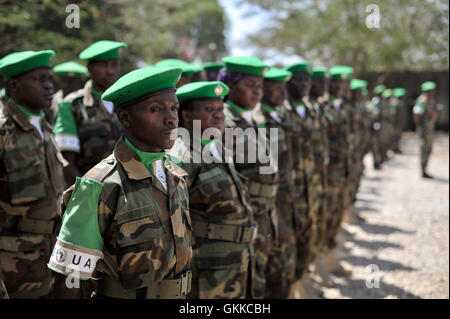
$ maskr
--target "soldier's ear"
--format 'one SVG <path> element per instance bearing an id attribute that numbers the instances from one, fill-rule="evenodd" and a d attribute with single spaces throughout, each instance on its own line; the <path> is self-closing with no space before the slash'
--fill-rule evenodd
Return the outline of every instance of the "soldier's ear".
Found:
<path id="1" fill-rule="evenodd" d="M 129 128 L 131 127 L 130 116 L 129 110 L 125 108 L 119 108 L 117 111 L 117 115 L 119 120 L 123 126 L 125 128 Z"/>

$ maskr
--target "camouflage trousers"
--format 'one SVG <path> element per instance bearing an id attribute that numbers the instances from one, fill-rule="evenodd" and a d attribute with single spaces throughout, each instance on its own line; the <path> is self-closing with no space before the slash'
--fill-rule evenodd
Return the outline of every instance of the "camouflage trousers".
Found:
<path id="1" fill-rule="evenodd" d="M 0 236 L 0 268 L 3 270 L 4 282 L 10 298 L 15 299 L 32 299 L 50 296 L 53 275 L 47 265 L 50 258 L 50 239 L 44 241 L 42 235 L 29 237 L 30 241 L 25 240 L 25 236 L 18 237 L 8 236 Z M 41 247 L 33 247 L 35 241 L 39 243 Z"/>
<path id="2" fill-rule="evenodd" d="M 312 260 L 313 247 L 314 239 L 314 220 L 313 216 L 316 215 L 317 217 L 317 211 L 313 212 L 312 208 L 305 202 L 297 204 L 297 211 L 299 215 L 301 227 L 297 227 L 296 232 L 297 259 L 296 268 L 296 279 L 299 280 L 307 269 Z"/>
<path id="3" fill-rule="evenodd" d="M 266 291 L 266 269 L 269 257 L 273 248 L 274 243 L 277 239 L 278 218 L 274 198 L 268 198 L 252 197 L 249 202 L 254 213 L 254 218 L 258 225 L 258 234 L 253 242 L 254 252 L 254 257 L 251 261 L 251 289 L 252 291 L 251 296 L 256 299 L 260 299 L 264 298 Z"/>
<path id="4" fill-rule="evenodd" d="M 421 167 L 422 171 L 425 171 L 428 164 L 429 158 L 431 154 L 434 138 L 434 131 L 430 130 L 418 130 L 418 134 L 420 139 L 421 163 Z"/>
<path id="5" fill-rule="evenodd" d="M 380 138 L 378 133 L 374 133 L 371 144 L 371 151 L 373 156 L 373 160 L 375 164 L 376 165 L 380 165 L 382 161 L 381 151 Z"/>
<path id="6" fill-rule="evenodd" d="M 265 298 L 274 299 L 287 299 L 289 294 L 290 287 L 295 280 L 296 250 L 296 241 L 294 225 L 294 219 L 295 207 L 292 198 L 292 193 L 287 189 L 280 188 L 277 195 L 276 203 L 280 221 L 283 221 L 286 226 L 285 233 L 280 233 L 284 230 L 280 229 L 279 240 L 274 245 L 269 257 L 266 269 L 266 289 Z"/>
<path id="7" fill-rule="evenodd" d="M 317 188 L 318 195 L 317 202 L 318 200 L 317 214 L 317 218 L 314 224 L 315 228 L 314 232 L 313 245 L 315 249 L 316 253 L 322 252 L 326 246 L 327 238 L 327 221 L 328 217 L 327 198 L 327 184 L 326 177 L 327 179 L 326 166 L 324 165 L 320 168 L 322 172 L 321 177 L 321 184 Z"/>
<path id="8" fill-rule="evenodd" d="M 357 193 L 363 172 L 362 153 L 360 152 L 354 152 L 352 160 L 352 166 L 350 172 L 348 187 L 348 196 L 349 204 L 355 203 L 356 199 Z"/>
<path id="9" fill-rule="evenodd" d="M 328 166 L 328 176 L 327 207 L 328 211 L 327 226 L 327 246 L 330 250 L 336 247 L 336 236 L 342 221 L 345 207 L 345 205 L 348 201 L 349 193 L 347 179 L 345 175 L 345 168 L 344 164 L 336 164 Z"/>
<path id="10" fill-rule="evenodd" d="M 215 243 L 208 242 L 210 244 L 204 244 L 199 250 L 194 243 L 193 258 L 191 262 L 192 280 L 190 294 L 186 297 L 189 299 L 243 299 L 248 297 L 249 279 L 249 273 L 253 251 L 253 246 L 246 244 L 239 244 L 223 242 Z M 240 251 L 236 249 L 236 245 L 240 245 L 242 249 Z M 204 262 L 198 262 L 201 258 Z"/>

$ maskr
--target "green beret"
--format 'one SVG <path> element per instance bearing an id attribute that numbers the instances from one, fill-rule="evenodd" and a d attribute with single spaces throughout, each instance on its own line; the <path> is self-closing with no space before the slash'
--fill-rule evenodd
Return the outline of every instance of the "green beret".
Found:
<path id="1" fill-rule="evenodd" d="M 195 63 L 190 63 L 190 64 L 192 68 L 194 73 L 203 71 L 203 69 L 204 69 L 202 65 Z"/>
<path id="2" fill-rule="evenodd" d="M 238 72 L 246 74 L 256 75 L 264 78 L 265 73 L 269 70 L 269 66 L 259 59 L 255 57 L 248 56 L 238 57 L 233 57 L 229 56 L 223 58 L 222 61 L 224 62 L 226 70 Z"/>
<path id="3" fill-rule="evenodd" d="M 51 67 L 50 61 L 54 58 L 55 54 L 54 50 L 46 50 L 42 51 L 29 51 L 15 52 L 8 55 L 1 59 L 0 66 L 0 72 L 6 80 L 36 68 L 41 67 Z"/>
<path id="4" fill-rule="evenodd" d="M 367 81 L 359 79 L 352 79 L 350 83 L 350 89 L 352 90 L 356 90 L 361 89 L 367 87 L 368 84 Z"/>
<path id="5" fill-rule="evenodd" d="M 374 89 L 375 94 L 377 94 L 377 95 L 381 93 L 386 89 L 385 85 L 381 84 L 379 85 L 377 85 Z"/>
<path id="6" fill-rule="evenodd" d="M 55 66 L 53 68 L 53 72 L 62 75 L 74 76 L 75 75 L 81 76 L 85 76 L 89 75 L 88 70 L 85 66 L 73 61 L 69 61 Z"/>
<path id="7" fill-rule="evenodd" d="M 436 87 L 436 83 L 431 81 L 426 81 L 428 82 L 424 82 L 421 86 L 422 91 L 427 91 L 434 90 Z"/>
<path id="8" fill-rule="evenodd" d="M 386 99 L 392 96 L 392 90 L 390 89 L 386 89 L 382 92 L 382 96 L 385 100 Z"/>
<path id="9" fill-rule="evenodd" d="M 223 68 L 224 66 L 224 64 L 219 62 L 206 62 L 205 64 L 204 62 L 203 68 L 206 70 L 218 70 Z"/>
<path id="10" fill-rule="evenodd" d="M 328 78 L 329 76 L 328 69 L 325 67 L 312 67 L 311 72 L 311 77 L 316 78 Z"/>
<path id="11" fill-rule="evenodd" d="M 395 88 L 393 91 L 393 95 L 398 98 L 399 98 L 405 95 L 406 94 L 406 90 L 403 88 Z"/>
<path id="12" fill-rule="evenodd" d="M 103 40 L 94 43 L 84 50 L 79 54 L 79 58 L 83 60 L 96 61 L 100 61 L 107 60 L 116 59 L 120 58 L 120 49 L 128 46 L 126 43 L 107 40 Z"/>
<path id="13" fill-rule="evenodd" d="M 305 61 L 297 63 L 295 63 L 285 68 L 287 70 L 293 73 L 300 72 L 305 72 L 310 73 L 311 71 L 311 67 L 309 63 Z"/>
<path id="14" fill-rule="evenodd" d="M 350 79 L 354 72 L 354 70 L 352 67 L 348 66 L 335 66 L 330 69 L 330 76 L 331 78 L 344 79 Z"/>
<path id="15" fill-rule="evenodd" d="M 227 95 L 229 91 L 228 86 L 222 82 L 216 81 L 209 81 L 211 82 L 203 81 L 198 81 L 200 82 L 195 82 L 184 85 L 177 89 L 177 96 L 180 103 L 184 101 L 195 99 L 208 98 L 221 98 Z"/>
<path id="16" fill-rule="evenodd" d="M 284 83 L 288 81 L 292 75 L 292 72 L 288 71 L 284 69 L 281 69 L 273 67 L 271 68 L 270 68 L 264 76 L 264 79 L 269 80 L 271 80 Z"/>
<path id="17" fill-rule="evenodd" d="M 178 59 L 165 59 L 156 63 L 155 66 L 160 67 L 174 67 L 181 68 L 182 70 L 182 75 L 187 77 L 191 77 L 195 72 L 200 72 L 201 70 L 201 66 L 197 64 L 192 64 L 182 60 Z"/>
<path id="18" fill-rule="evenodd" d="M 175 86 L 178 81 L 182 71 L 180 68 L 172 67 L 157 67 L 151 66 L 135 70 L 126 74 L 120 78 L 102 94 L 101 99 L 104 100 L 113 102 L 116 109 L 124 104 L 129 104 L 136 100 L 156 91 L 172 88 L 175 90 Z"/>

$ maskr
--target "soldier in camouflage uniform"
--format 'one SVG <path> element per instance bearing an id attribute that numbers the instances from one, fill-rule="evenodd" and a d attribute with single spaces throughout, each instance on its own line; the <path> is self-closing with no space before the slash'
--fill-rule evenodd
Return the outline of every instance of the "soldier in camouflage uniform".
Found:
<path id="1" fill-rule="evenodd" d="M 57 76 L 56 84 L 59 89 L 54 95 L 52 105 L 49 109 L 45 110 L 45 112 L 49 122 L 53 125 L 55 123 L 59 109 L 59 103 L 63 102 L 65 96 L 83 86 L 85 78 L 89 74 L 88 69 L 84 66 L 76 62 L 70 61 L 57 65 L 53 67 L 53 71 Z"/>
<path id="2" fill-rule="evenodd" d="M 381 121 L 381 116 L 380 112 L 382 101 L 382 93 L 386 87 L 381 84 L 374 87 L 374 92 L 375 94 L 371 100 L 372 109 L 372 113 L 374 118 L 373 123 L 373 134 L 372 138 L 371 149 L 373 157 L 374 164 L 374 168 L 378 170 L 381 169 L 382 160 L 381 147 L 381 128 L 382 130 Z"/>
<path id="3" fill-rule="evenodd" d="M 252 241 L 257 232 L 257 228 L 253 220 L 253 213 L 248 202 L 248 196 L 245 186 L 234 167 L 232 160 L 227 161 L 223 160 L 224 153 L 220 139 L 213 139 L 209 136 L 204 136 L 202 140 L 200 135 L 214 128 L 218 134 L 222 134 L 224 130 L 223 96 L 228 95 L 229 88 L 221 82 L 200 82 L 187 84 L 176 90 L 181 112 L 180 122 L 190 133 L 189 145 L 185 145 L 180 138 L 170 152 L 183 160 L 182 168 L 189 174 L 186 178 L 189 195 L 189 205 L 193 228 L 193 258 L 191 263 L 193 272 L 192 289 L 189 298 L 212 299 L 212 298 L 231 299 L 251 297 L 250 267 L 254 258 L 253 253 Z M 200 121 L 200 130 L 194 133 L 194 121 Z M 202 157 L 202 152 L 207 152 L 211 157 L 211 163 Z M 198 155 L 199 162 L 194 162 Z"/>
<path id="4" fill-rule="evenodd" d="M 62 205 L 63 219 L 62 226 L 48 266 L 57 273 L 53 287 L 53 297 L 82 297 L 82 290 L 67 285 L 67 276 L 82 279 L 97 278 L 98 284 L 95 294 L 99 298 L 142 299 L 167 298 L 183 298 L 189 293 L 191 274 L 189 270 L 192 253 L 191 238 L 192 225 L 188 209 L 188 196 L 184 177 L 187 173 L 171 161 L 164 151 L 174 145 L 170 137 L 178 124 L 178 103 L 175 93 L 175 85 L 181 73 L 180 68 L 143 68 L 129 73 L 121 78 L 102 95 L 103 99 L 114 103 L 119 118 L 124 128 L 125 135 L 118 142 L 112 155 L 103 160 L 81 178 L 77 178 L 76 184 L 64 192 Z"/>
<path id="5" fill-rule="evenodd" d="M 320 125 L 316 120 L 316 112 L 307 97 L 311 88 L 310 65 L 306 62 L 292 64 L 286 68 L 294 74 L 287 83 L 288 101 L 280 110 L 283 115 L 283 122 L 288 133 L 292 154 L 295 176 L 295 195 L 294 199 L 296 207 L 295 222 L 296 243 L 297 247 L 296 280 L 300 280 L 301 298 L 312 298 L 316 294 L 311 285 L 308 269 L 313 259 L 313 251 L 316 234 L 320 204 L 320 191 L 322 184 L 320 177 L 316 172 L 312 142 L 318 142 L 317 138 L 313 138 L 313 135 L 317 135 Z"/>
<path id="6" fill-rule="evenodd" d="M 420 139 L 421 172 L 423 178 L 432 178 L 432 176 L 428 174 L 426 170 L 429 158 L 432 151 L 432 146 L 434 138 L 434 128 L 437 116 L 437 109 L 435 103 L 435 99 L 434 95 L 436 84 L 430 80 L 421 84 L 422 93 L 418 98 L 413 109 L 414 119 L 417 134 Z"/>
<path id="7" fill-rule="evenodd" d="M 400 154 L 402 153 L 399 147 L 401 139 L 401 135 L 404 129 L 404 125 L 405 121 L 404 117 L 405 113 L 405 102 L 403 99 L 406 93 L 406 90 L 402 88 L 394 88 L 393 91 L 392 105 L 395 107 L 395 111 L 393 120 L 394 122 L 394 130 L 393 143 L 392 148 L 395 153 Z"/>
<path id="8" fill-rule="evenodd" d="M 273 248 L 273 244 L 278 238 L 278 216 L 276 210 L 276 196 L 278 189 L 278 183 L 279 175 L 276 166 L 261 163 L 256 157 L 253 162 L 252 157 L 257 151 L 249 146 L 258 144 L 258 152 L 266 139 L 266 135 L 258 132 L 258 128 L 264 128 L 266 124 L 264 116 L 260 110 L 260 101 L 263 95 L 263 77 L 268 68 L 266 64 L 256 58 L 250 57 L 227 57 L 222 59 L 226 66 L 219 75 L 219 80 L 227 84 L 230 90 L 225 106 L 225 124 L 227 128 L 239 129 L 255 132 L 255 135 L 239 134 L 234 135 L 233 146 L 233 159 L 237 171 L 244 177 L 250 198 L 249 202 L 252 208 L 255 220 L 258 224 L 258 234 L 254 242 L 255 254 L 254 266 L 252 266 L 252 298 L 264 298 L 266 289 L 266 281 L 265 277 L 268 258 Z M 265 143 L 267 155 L 269 148 L 269 143 Z"/>
<path id="9" fill-rule="evenodd" d="M 382 162 L 388 160 L 388 156 L 387 154 L 389 149 L 391 148 L 393 131 L 393 122 L 392 118 L 393 118 L 391 110 L 391 102 L 392 90 L 387 88 L 382 93 L 382 97 L 380 105 L 379 103 L 381 131 L 380 132 L 380 142 L 381 158 Z"/>
<path id="10" fill-rule="evenodd" d="M 296 242 L 294 222 L 294 215 L 296 211 L 294 199 L 295 189 L 294 182 L 295 178 L 294 171 L 293 160 L 286 130 L 282 125 L 282 118 L 276 108 L 283 104 L 286 98 L 286 91 L 285 82 L 289 80 L 291 72 L 284 70 L 275 68 L 271 68 L 264 76 L 264 95 L 261 102 L 261 110 L 266 120 L 266 126 L 268 137 L 270 139 L 270 128 L 277 128 L 278 140 L 278 152 L 279 172 L 280 176 L 279 183 L 279 189 L 276 196 L 276 205 L 278 214 L 279 242 L 274 246 L 267 265 L 266 274 L 267 283 L 266 298 L 288 298 L 291 285 L 295 281 L 296 249 Z"/>
<path id="11" fill-rule="evenodd" d="M 59 109 L 54 128 L 57 143 L 64 157 L 69 163 L 64 172 L 67 185 L 71 185 L 75 182 L 75 178 L 82 175 L 111 153 L 121 133 L 121 127 L 116 115 L 113 111 L 114 106 L 109 102 L 101 99 L 101 94 L 117 80 L 120 74 L 120 56 L 119 49 L 128 46 L 124 43 L 112 41 L 100 41 L 91 45 L 80 53 L 79 58 L 88 61 L 88 68 L 91 79 L 86 83 L 84 88 L 70 94 L 65 97 L 63 102 L 59 104 Z"/>
<path id="12" fill-rule="evenodd" d="M 11 298 L 35 298 L 46 297 L 50 294 L 52 275 L 46 266 L 55 238 L 55 232 L 58 216 L 56 203 L 60 199 L 64 185 L 63 171 L 64 159 L 57 149 L 51 126 L 45 119 L 41 110 L 50 107 L 53 95 L 52 72 L 49 60 L 55 55 L 52 50 L 38 52 L 30 51 L 16 53 L 4 59 L 0 67 L 0 72 L 7 80 L 7 89 L 9 98 L 4 105 L 0 106 L 0 267 L 3 271 L 3 280 Z"/>

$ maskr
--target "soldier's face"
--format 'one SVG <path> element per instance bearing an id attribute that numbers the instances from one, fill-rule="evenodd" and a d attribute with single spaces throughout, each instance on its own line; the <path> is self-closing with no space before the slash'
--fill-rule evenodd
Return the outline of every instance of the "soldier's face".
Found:
<path id="1" fill-rule="evenodd" d="M 338 98 L 340 98 L 344 96 L 346 92 L 346 85 L 345 81 L 337 78 L 333 78 L 330 82 L 329 92 L 333 95 Z"/>
<path id="2" fill-rule="evenodd" d="M 311 87 L 311 95 L 315 97 L 319 97 L 323 96 L 328 89 L 328 80 L 325 78 L 312 78 Z"/>
<path id="3" fill-rule="evenodd" d="M 92 62 L 88 63 L 88 69 L 93 82 L 95 86 L 99 87 L 103 91 L 105 91 L 113 84 L 118 80 L 120 73 L 120 59 L 114 59 L 110 60 Z"/>
<path id="4" fill-rule="evenodd" d="M 211 128 L 215 128 L 222 132 L 224 131 L 224 123 L 225 117 L 224 112 L 224 108 L 222 99 L 205 99 L 203 100 L 196 100 L 192 101 L 190 105 L 190 109 L 182 111 L 182 114 L 184 122 L 188 128 L 192 128 L 192 121 L 197 120 L 201 120 L 201 128 L 202 134 L 205 129 Z"/>
<path id="5" fill-rule="evenodd" d="M 351 91 L 352 93 L 352 100 L 356 102 L 360 102 L 362 101 L 364 97 L 361 90 L 355 90 Z"/>
<path id="6" fill-rule="evenodd" d="M 37 111 L 42 109 L 46 109 L 50 107 L 52 103 L 54 91 L 53 82 L 53 71 L 49 68 L 37 68 L 17 78 L 11 80 L 10 85 L 12 98 L 13 97 L 19 105 L 25 105 L 30 107 Z"/>
<path id="7" fill-rule="evenodd" d="M 248 75 L 236 83 L 231 83 L 228 85 L 230 89 L 229 96 L 229 100 L 233 103 L 242 108 L 249 109 L 253 109 L 259 103 L 263 96 L 263 78 L 255 75 Z"/>
<path id="8" fill-rule="evenodd" d="M 151 97 L 143 101 L 123 109 L 118 109 L 118 116 L 125 130 L 127 136 L 140 150 L 148 152 L 160 152 L 165 149 L 169 149 L 173 146 L 175 137 L 175 131 L 178 125 L 178 114 L 179 104 L 175 92 L 165 92 Z"/>
<path id="9" fill-rule="evenodd" d="M 265 80 L 264 81 L 264 92 L 263 101 L 267 102 L 270 106 L 278 106 L 282 104 L 286 98 L 286 87 L 284 83 L 275 81 Z"/>
<path id="10" fill-rule="evenodd" d="M 308 72 L 295 72 L 287 84 L 287 88 L 290 96 L 294 98 L 295 99 L 299 99 L 308 95 L 311 87 L 311 78 Z"/>

